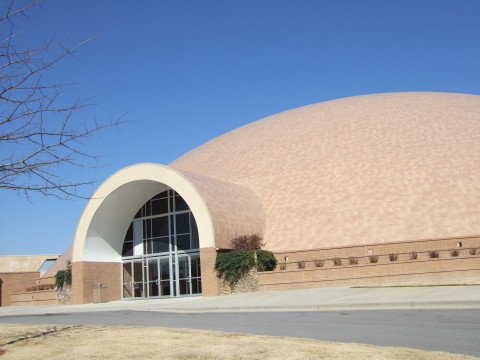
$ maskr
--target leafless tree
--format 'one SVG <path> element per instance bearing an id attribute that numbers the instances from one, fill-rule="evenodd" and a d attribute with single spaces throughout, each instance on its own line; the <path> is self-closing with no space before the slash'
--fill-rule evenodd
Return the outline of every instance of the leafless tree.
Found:
<path id="1" fill-rule="evenodd" d="M 30 1 L 27 5 L 19 6 L 13 1 L 0 16 L 0 190 L 10 190 L 21 191 L 27 196 L 33 192 L 61 197 L 79 196 L 78 188 L 91 182 L 66 180 L 61 174 L 68 171 L 70 166 L 86 166 L 95 157 L 83 150 L 81 141 L 105 128 L 119 124 L 119 120 L 100 124 L 96 122 L 78 119 L 78 111 L 87 105 L 76 102 L 65 105 L 62 96 L 66 87 L 71 84 L 49 83 L 45 78 L 46 73 L 67 57 L 75 53 L 85 41 L 70 47 L 60 42 L 48 41 L 38 47 L 24 49 L 17 46 L 15 23 L 22 18 L 29 15 L 32 10 L 42 4 L 46 0 Z"/>

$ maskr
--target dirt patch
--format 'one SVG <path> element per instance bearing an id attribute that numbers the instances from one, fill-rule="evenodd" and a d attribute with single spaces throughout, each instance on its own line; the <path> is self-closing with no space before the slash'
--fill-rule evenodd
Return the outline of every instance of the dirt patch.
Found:
<path id="1" fill-rule="evenodd" d="M 299 359 L 370 360 L 405 360 L 409 359 L 428 360 L 455 360 L 480 359 L 474 357 L 438 352 L 429 352 L 404 348 L 382 347 L 360 344 L 325 342 L 307 339 L 261 336 L 223 332 L 183 329 L 170 329 L 153 327 L 59 326 L 0 325 L 0 344 L 4 344 L 15 339 L 22 339 L 10 345 L 0 345 L 6 352 L 1 358 L 18 360 L 45 359 L 53 360 L 66 359 L 126 359 L 161 359 L 181 360 L 185 359 L 206 360 L 282 359 L 287 360 Z M 26 334 L 34 335 L 43 333 L 46 335 L 26 337 Z"/>

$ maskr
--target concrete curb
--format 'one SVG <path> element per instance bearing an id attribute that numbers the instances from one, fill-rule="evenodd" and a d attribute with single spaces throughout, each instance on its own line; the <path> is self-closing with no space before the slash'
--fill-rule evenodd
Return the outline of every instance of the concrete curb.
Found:
<path id="1" fill-rule="evenodd" d="M 253 306 L 247 307 L 243 306 L 219 307 L 194 307 L 188 308 L 184 307 L 148 308 L 136 308 L 132 307 L 112 308 L 79 309 L 65 308 L 59 311 L 54 309 L 41 309 L 44 311 L 24 311 L 26 310 L 7 312 L 4 314 L 0 314 L 0 318 L 13 317 L 55 315 L 100 312 L 132 311 L 145 312 L 174 313 L 202 313 L 225 312 L 286 312 L 309 311 L 344 311 L 367 310 L 432 309 L 480 309 L 480 301 L 440 301 L 438 302 L 399 302 L 377 303 L 336 304 L 314 305 L 268 306 Z"/>
<path id="2" fill-rule="evenodd" d="M 223 312 L 251 312 L 274 311 L 322 311 L 345 310 L 367 310 L 410 309 L 430 309 L 453 308 L 470 308 L 475 309 L 480 308 L 480 301 L 442 301 L 440 302 L 401 302 L 379 303 L 338 304 L 319 305 L 281 306 L 262 306 L 240 307 L 218 307 L 188 308 L 175 308 L 153 309 L 130 309 L 134 311 L 176 312 L 183 313 Z"/>

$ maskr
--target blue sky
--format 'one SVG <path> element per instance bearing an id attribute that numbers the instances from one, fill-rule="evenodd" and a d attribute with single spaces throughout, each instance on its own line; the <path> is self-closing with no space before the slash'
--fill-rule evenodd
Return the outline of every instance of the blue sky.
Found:
<path id="1" fill-rule="evenodd" d="M 72 170 L 61 174 L 72 180 L 88 178 L 100 182 L 117 170 L 132 163 L 152 161 L 167 164 L 187 151 L 225 132 L 268 115 L 303 105 L 336 98 L 369 93 L 400 91 L 445 91 L 480 94 L 480 45 L 480 1 L 408 0 L 397 2 L 381 0 L 244 1 L 132 1 L 94 0 L 72 1 L 50 0 L 16 25 L 23 45 L 37 45 L 49 39 L 63 40 L 72 43 L 88 38 L 94 38 L 74 56 L 67 59 L 48 74 L 48 80 L 78 83 L 67 90 L 66 99 L 81 99 L 97 105 L 76 114 L 77 121 L 96 119 L 110 121 L 124 114 L 129 123 L 111 129 L 84 143 L 90 152 L 101 156 L 97 168 Z M 29 200 L 14 192 L 0 191 L 0 254 L 60 253 L 72 242 L 76 225 L 86 202 L 80 199 L 65 201 L 33 195 Z M 84 194 L 91 194 L 95 187 L 85 187 Z"/>

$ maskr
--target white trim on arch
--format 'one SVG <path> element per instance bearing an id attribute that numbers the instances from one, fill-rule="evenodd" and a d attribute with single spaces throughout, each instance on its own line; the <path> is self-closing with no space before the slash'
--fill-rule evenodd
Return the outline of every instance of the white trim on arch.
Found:
<path id="1" fill-rule="evenodd" d="M 196 220 L 199 234 L 200 248 L 215 247 L 214 228 L 209 209 L 194 184 L 180 172 L 164 165 L 152 163 L 141 163 L 124 168 L 114 174 L 101 184 L 86 206 L 78 224 L 74 241 L 73 262 L 89 261 L 104 262 L 120 262 L 124 236 L 138 209 L 153 196 L 169 187 L 175 190 L 186 201 Z"/>

